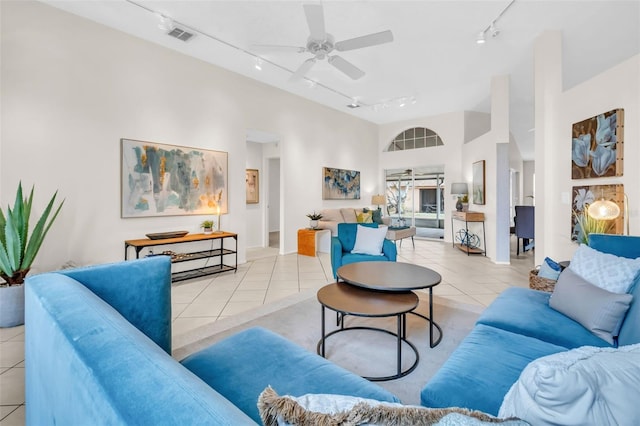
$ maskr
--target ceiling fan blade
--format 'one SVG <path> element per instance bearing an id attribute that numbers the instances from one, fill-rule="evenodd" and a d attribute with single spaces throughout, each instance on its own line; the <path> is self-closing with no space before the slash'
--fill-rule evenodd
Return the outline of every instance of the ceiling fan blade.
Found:
<path id="1" fill-rule="evenodd" d="M 289 81 L 294 82 L 292 81 L 297 81 L 303 78 L 310 70 L 316 62 L 316 58 L 312 58 L 308 59 L 304 62 L 302 64 L 294 73 L 290 78 Z"/>
<path id="2" fill-rule="evenodd" d="M 307 4 L 303 5 L 306 17 L 310 32 L 311 39 L 318 40 L 323 40 L 326 38 L 326 34 L 324 18 L 323 9 L 322 5 L 316 4 Z"/>
<path id="3" fill-rule="evenodd" d="M 361 70 L 351 63 L 339 56 L 330 56 L 327 61 L 336 68 L 351 78 L 355 80 L 359 79 L 365 75 L 365 72 Z"/>
<path id="4" fill-rule="evenodd" d="M 274 45 L 256 44 L 250 46 L 250 50 L 258 51 L 287 51 L 301 53 L 306 51 L 305 47 L 298 46 L 278 45 Z"/>
<path id="5" fill-rule="evenodd" d="M 393 33 L 389 30 L 379 32 L 342 41 L 335 43 L 335 49 L 339 51 L 345 51 L 357 49 L 387 43 L 393 41 Z"/>

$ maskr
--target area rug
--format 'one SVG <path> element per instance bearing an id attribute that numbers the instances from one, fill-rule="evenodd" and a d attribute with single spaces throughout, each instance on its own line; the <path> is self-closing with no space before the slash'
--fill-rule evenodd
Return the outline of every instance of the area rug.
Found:
<path id="1" fill-rule="evenodd" d="M 279 334 L 315 353 L 321 334 L 321 307 L 316 298 L 316 290 L 309 290 L 258 309 L 213 323 L 174 338 L 174 358 L 181 359 L 243 329 L 255 326 L 262 326 Z M 421 387 L 431 378 L 461 341 L 471 330 L 482 308 L 438 299 L 434 306 L 435 319 L 444 332 L 441 343 L 434 348 L 429 348 L 429 326 L 425 320 L 414 315 L 407 315 L 407 338 L 417 347 L 420 359 L 415 370 L 403 378 L 376 383 L 398 396 L 404 404 L 419 404 Z M 355 330 L 335 334 L 327 340 L 326 357 L 333 362 L 359 375 L 366 376 L 385 376 L 395 374 L 397 365 L 396 338 L 385 333 L 365 330 Z M 396 331 L 396 318 L 363 318 L 347 316 L 345 326 L 365 325 Z M 402 370 L 411 366 L 415 360 L 415 355 L 406 345 L 402 345 Z M 336 313 L 327 309 L 326 318 L 327 332 L 336 328 Z M 417 311 L 425 315 L 429 314 L 427 295 L 421 294 L 421 301 Z"/>

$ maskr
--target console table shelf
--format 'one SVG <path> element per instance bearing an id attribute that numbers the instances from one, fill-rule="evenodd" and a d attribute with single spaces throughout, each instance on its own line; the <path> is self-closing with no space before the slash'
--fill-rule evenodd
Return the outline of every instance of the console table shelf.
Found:
<path id="1" fill-rule="evenodd" d="M 172 259 L 172 263 L 179 263 L 204 259 L 208 259 L 219 258 L 219 262 L 214 265 L 207 265 L 186 270 L 173 272 L 172 275 L 172 282 L 182 281 L 199 277 L 231 271 L 237 271 L 237 234 L 228 232 L 208 234 L 189 234 L 183 237 L 152 240 L 146 239 L 127 240 L 124 242 L 125 246 L 125 260 L 128 260 L 128 251 L 129 247 L 133 247 L 138 259 L 142 249 L 166 245 L 198 242 L 212 240 L 220 240 L 220 247 L 207 250 L 201 250 L 184 253 L 158 253 L 152 255 L 170 255 Z M 224 241 L 231 237 L 235 242 L 234 249 L 224 248 Z M 235 265 L 229 265 L 224 263 L 224 256 L 234 255 L 235 259 Z"/>
<path id="2" fill-rule="evenodd" d="M 484 223 L 484 213 L 480 212 L 464 211 L 453 211 L 451 215 L 452 233 L 452 242 L 453 246 L 470 255 L 471 254 L 482 254 L 486 255 L 485 245 L 486 243 L 486 239 Z M 482 238 L 474 234 L 469 233 L 469 223 L 472 222 L 481 223 L 482 227 Z M 454 227 L 454 220 L 457 221 L 464 222 L 464 228 L 458 232 L 462 232 L 462 237 L 459 242 L 456 242 Z M 477 238 L 477 246 L 474 244 Z M 480 242 L 481 244 L 483 248 L 480 248 Z"/>

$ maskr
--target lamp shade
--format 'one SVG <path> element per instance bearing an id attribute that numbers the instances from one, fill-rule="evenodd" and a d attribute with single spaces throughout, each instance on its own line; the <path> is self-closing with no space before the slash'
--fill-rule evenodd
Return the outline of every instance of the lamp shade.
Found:
<path id="1" fill-rule="evenodd" d="M 620 210 L 619 206 L 615 203 L 604 199 L 600 199 L 591 204 L 588 208 L 588 213 L 592 218 L 600 220 L 611 220 L 617 218 L 620 214 Z"/>
<path id="2" fill-rule="evenodd" d="M 374 205 L 381 205 L 385 204 L 385 196 L 383 195 L 373 195 L 371 200 L 371 204 Z"/>
<path id="3" fill-rule="evenodd" d="M 451 194 L 457 195 L 461 195 L 468 194 L 468 186 L 466 182 L 462 182 L 464 183 L 452 183 L 451 190 Z"/>

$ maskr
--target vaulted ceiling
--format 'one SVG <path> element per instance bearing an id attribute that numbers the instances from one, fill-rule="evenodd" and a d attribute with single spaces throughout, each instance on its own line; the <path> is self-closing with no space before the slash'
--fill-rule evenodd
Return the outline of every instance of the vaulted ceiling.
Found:
<path id="1" fill-rule="evenodd" d="M 474 1 L 335 1 L 311 2 L 289 1 L 90 0 L 78 1 L 42 0 L 48 4 L 244 75 L 363 119 L 380 124 L 464 110 L 490 112 L 490 84 L 492 75 L 510 75 L 510 116 L 512 132 L 524 159 L 534 159 L 533 45 L 536 38 L 545 30 L 561 30 L 563 35 L 563 85 L 568 89 L 640 52 L 640 1 L 548 1 L 526 0 Z M 393 33 L 393 42 L 335 53 L 367 73 L 356 81 L 325 60 L 318 60 L 302 80 L 289 82 L 291 75 L 312 54 L 293 50 L 257 49 L 256 44 L 305 46 L 310 32 L 303 4 L 322 4 L 326 31 L 338 41 L 387 30 Z M 160 14 L 173 19 L 173 25 L 196 34 L 189 42 L 178 41 L 159 28 Z M 506 9 L 494 24 L 499 33 L 495 38 L 490 30 L 486 32 L 486 44 L 476 44 L 477 35 L 487 27 Z M 354 97 L 361 106 L 354 109 L 346 107 Z M 263 59 L 262 70 L 255 69 L 256 56 Z"/>

